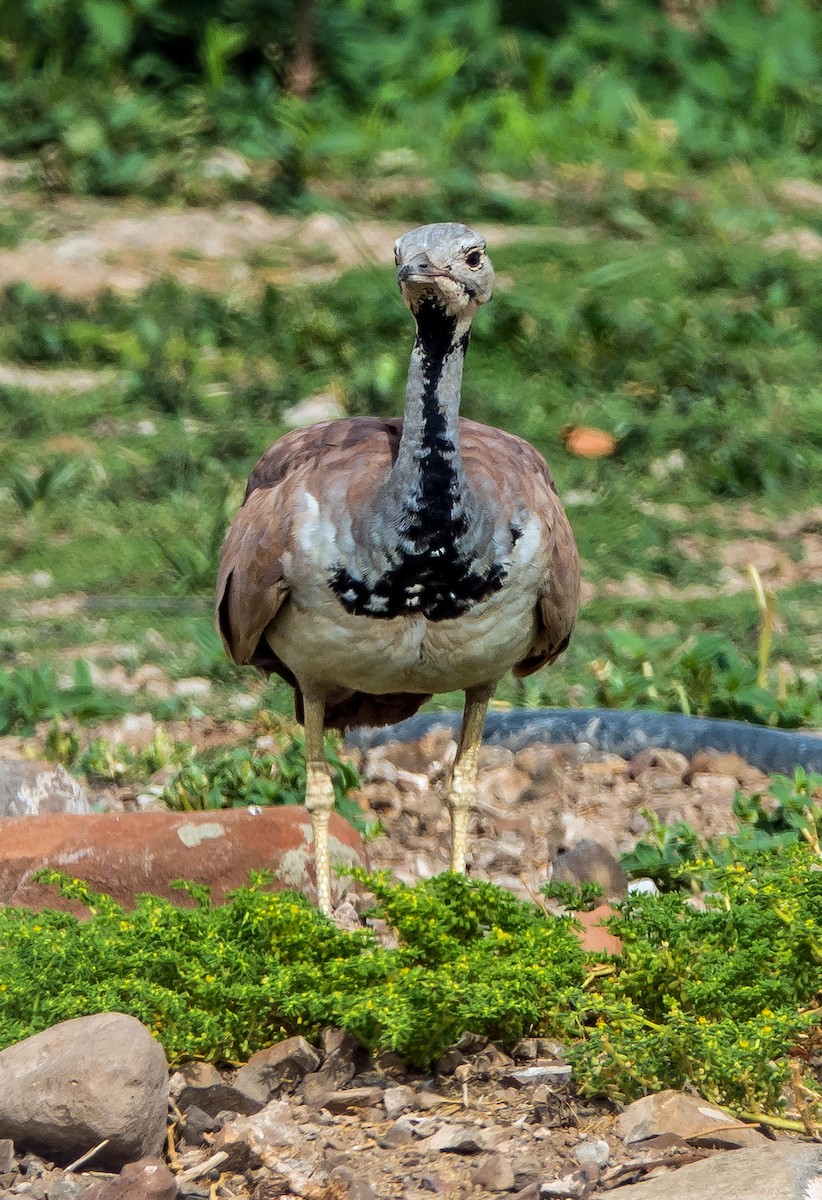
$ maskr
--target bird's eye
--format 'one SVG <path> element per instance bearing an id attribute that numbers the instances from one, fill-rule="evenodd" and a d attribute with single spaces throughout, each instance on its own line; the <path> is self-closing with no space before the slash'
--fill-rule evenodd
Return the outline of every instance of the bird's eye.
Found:
<path id="1" fill-rule="evenodd" d="M 482 251 L 476 249 L 468 252 L 465 256 L 465 261 L 469 268 L 476 270 L 481 267 L 483 260 L 483 256 Z"/>

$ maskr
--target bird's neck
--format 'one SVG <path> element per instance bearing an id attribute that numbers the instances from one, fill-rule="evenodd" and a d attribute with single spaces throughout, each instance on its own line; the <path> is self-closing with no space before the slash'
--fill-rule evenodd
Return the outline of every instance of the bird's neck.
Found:
<path id="1" fill-rule="evenodd" d="M 420 524 L 415 520 L 417 513 L 427 526 L 449 526 L 454 534 L 464 533 L 471 499 L 460 448 L 459 419 L 462 374 L 472 317 L 461 320 L 433 302 L 422 300 L 416 312 L 417 332 L 409 366 L 403 429 L 396 462 L 389 478 L 389 487 L 412 525 Z"/>

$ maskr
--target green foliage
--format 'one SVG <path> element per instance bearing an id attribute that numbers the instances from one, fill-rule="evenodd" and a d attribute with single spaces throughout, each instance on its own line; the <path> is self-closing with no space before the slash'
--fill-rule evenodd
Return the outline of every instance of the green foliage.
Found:
<path id="1" fill-rule="evenodd" d="M 805 842 L 818 848 L 822 829 L 822 775 L 809 775 L 801 768 L 796 768 L 793 778 L 780 775 L 772 776 L 766 792 L 757 792 L 750 796 L 740 791 L 736 792 L 733 809 L 737 822 L 737 832 L 703 840 L 689 823 L 681 820 L 666 826 L 652 813 L 645 813 L 652 823 L 650 833 L 621 858 L 623 867 L 630 875 L 653 878 L 663 889 L 685 889 L 697 887 L 704 879 L 708 863 L 724 869 L 738 862 L 747 855 L 770 852 Z"/>
<path id="2" fill-rule="evenodd" d="M 238 746 L 212 754 L 198 756 L 180 767 L 163 791 L 162 798 L 170 808 L 183 811 L 241 807 L 252 805 L 300 805 L 304 803 L 306 780 L 304 739 L 299 737 L 291 740 L 281 753 L 261 752 L 252 747 Z M 349 793 L 359 786 L 359 776 L 352 763 L 340 756 L 337 742 L 329 737 L 326 742 L 326 760 L 330 767 L 337 811 L 361 831 L 367 827 L 363 811 Z"/>
<path id="3" fill-rule="evenodd" d="M 122 715 L 128 708 L 126 701 L 94 686 L 88 664 L 81 660 L 75 663 L 73 681 L 69 686 L 61 686 L 53 669 L 48 666 L 37 668 L 21 667 L 8 670 L 0 666 L 0 735 L 15 732 L 25 734 L 33 733 L 36 723 L 58 716 L 70 716 L 78 720 L 92 720 Z"/>
<path id="4" fill-rule="evenodd" d="M 584 955 L 569 919 L 553 917 L 492 885 L 449 874 L 408 887 L 379 876 L 360 876 L 379 901 L 377 911 L 399 934 L 398 949 L 384 950 L 370 932 L 341 932 L 299 895 L 264 891 L 264 876 L 234 893 L 224 905 L 211 905 L 206 889 L 185 885 L 196 907 L 184 909 L 152 896 L 140 897 L 133 912 L 54 872 L 45 877 L 89 910 L 84 922 L 64 913 L 0 909 L 0 1047 L 69 1017 L 113 1009 L 134 1014 L 153 1030 L 173 1062 L 192 1056 L 235 1062 L 282 1037 L 298 1033 L 314 1038 L 324 1025 L 341 1026 L 371 1048 L 392 1048 L 413 1064 L 425 1067 L 467 1029 L 509 1045 L 523 1034 L 541 1034 L 565 1040 L 579 1086 L 589 1092 L 627 1100 L 654 1088 L 692 1086 L 717 1103 L 778 1110 L 792 1048 L 814 1019 L 822 954 L 822 872 L 807 870 L 814 863 L 810 849 L 799 846 L 712 872 L 707 912 L 698 912 L 680 895 L 628 898 L 614 924 L 625 945 L 618 965 Z"/>
<path id="5" fill-rule="evenodd" d="M 475 195 L 475 172 L 492 170 L 539 176 L 545 164 L 611 158 L 662 171 L 683 160 L 698 165 L 762 155 L 813 155 L 822 135 L 819 94 L 822 18 L 812 0 L 783 0 L 766 8 L 741 0 L 691 10 L 683 22 L 646 0 L 611 5 L 575 0 L 545 10 L 481 0 L 460 4 L 320 0 L 315 9 L 317 84 L 308 100 L 290 94 L 289 78 L 297 35 L 295 5 L 254 0 L 209 0 L 196 8 L 163 0 L 134 4 L 119 0 L 89 0 L 81 5 L 44 5 L 38 0 L 23 0 L 3 11 L 0 48 L 7 71 L 0 89 L 0 151 L 6 154 L 41 152 L 46 175 L 77 191 L 204 194 L 214 185 L 204 162 L 211 147 L 230 146 L 258 168 L 235 182 L 235 190 L 277 200 L 295 196 L 313 171 L 396 172 L 395 162 L 427 163 L 447 204 Z M 627 213 L 627 226 L 642 227 Z"/>
<path id="6" fill-rule="evenodd" d="M 745 721 L 750 723 L 788 728 L 818 724 L 822 719 L 822 691 L 818 685 L 798 679 L 786 685 L 781 694 L 758 685 L 758 664 L 734 646 L 725 635 L 714 633 L 701 634 L 682 647 L 678 638 L 664 640 L 652 648 L 641 638 L 626 630 L 611 632 L 607 635 L 613 649 L 613 658 L 596 661 L 591 666 L 595 679 L 592 703 L 612 708 L 644 708 Z"/>

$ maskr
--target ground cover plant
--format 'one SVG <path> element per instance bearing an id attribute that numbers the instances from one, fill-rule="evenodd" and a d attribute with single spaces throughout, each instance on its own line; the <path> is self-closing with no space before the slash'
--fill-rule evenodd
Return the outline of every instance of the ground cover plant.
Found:
<path id="1" fill-rule="evenodd" d="M 264 891 L 262 877 L 221 905 L 212 905 L 205 889 L 188 885 L 193 909 L 144 895 L 131 913 L 81 883 L 51 873 L 47 879 L 89 910 L 84 921 L 62 912 L 0 909 L 0 1046 L 64 1019 L 111 1009 L 133 1013 L 153 1030 L 173 1062 L 192 1056 L 235 1063 L 278 1038 L 298 1033 L 314 1038 L 326 1024 L 343 1027 L 371 1048 L 391 1048 L 418 1067 L 426 1067 L 466 1029 L 510 1045 L 523 1034 L 545 1034 L 566 1042 L 578 1086 L 590 1094 L 629 1099 L 661 1087 L 692 1085 L 707 1098 L 746 1113 L 778 1114 L 792 1058 L 817 1030 L 822 939 L 822 876 L 810 847 L 796 846 L 713 869 L 704 911 L 691 907 L 683 894 L 628 897 L 614 925 L 625 945 L 617 961 L 584 955 L 568 917 L 557 917 L 496 887 L 449 874 L 408 887 L 379 876 L 362 878 L 377 899 L 377 911 L 399 935 L 398 949 L 383 949 L 370 932 L 341 932 L 299 895 Z"/>

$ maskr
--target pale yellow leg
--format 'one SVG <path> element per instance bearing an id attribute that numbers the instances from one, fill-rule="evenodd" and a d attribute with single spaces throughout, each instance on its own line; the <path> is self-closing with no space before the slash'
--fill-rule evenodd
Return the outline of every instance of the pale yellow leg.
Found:
<path id="1" fill-rule="evenodd" d="M 478 758 L 487 706 L 494 689 L 493 685 L 482 685 L 466 691 L 465 705 L 459 741 L 453 769 L 449 799 L 452 829 L 451 854 L 451 871 L 465 874 L 468 825 L 471 810 L 475 802 Z"/>
<path id="2" fill-rule="evenodd" d="M 318 906 L 326 915 L 331 915 L 331 882 L 329 848 L 329 829 L 330 815 L 334 805 L 334 795 L 329 768 L 325 760 L 323 736 L 325 704 L 324 697 L 304 695 L 304 713 L 306 772 L 306 792 L 305 803 L 311 817 L 314 840 L 314 851 Z"/>

